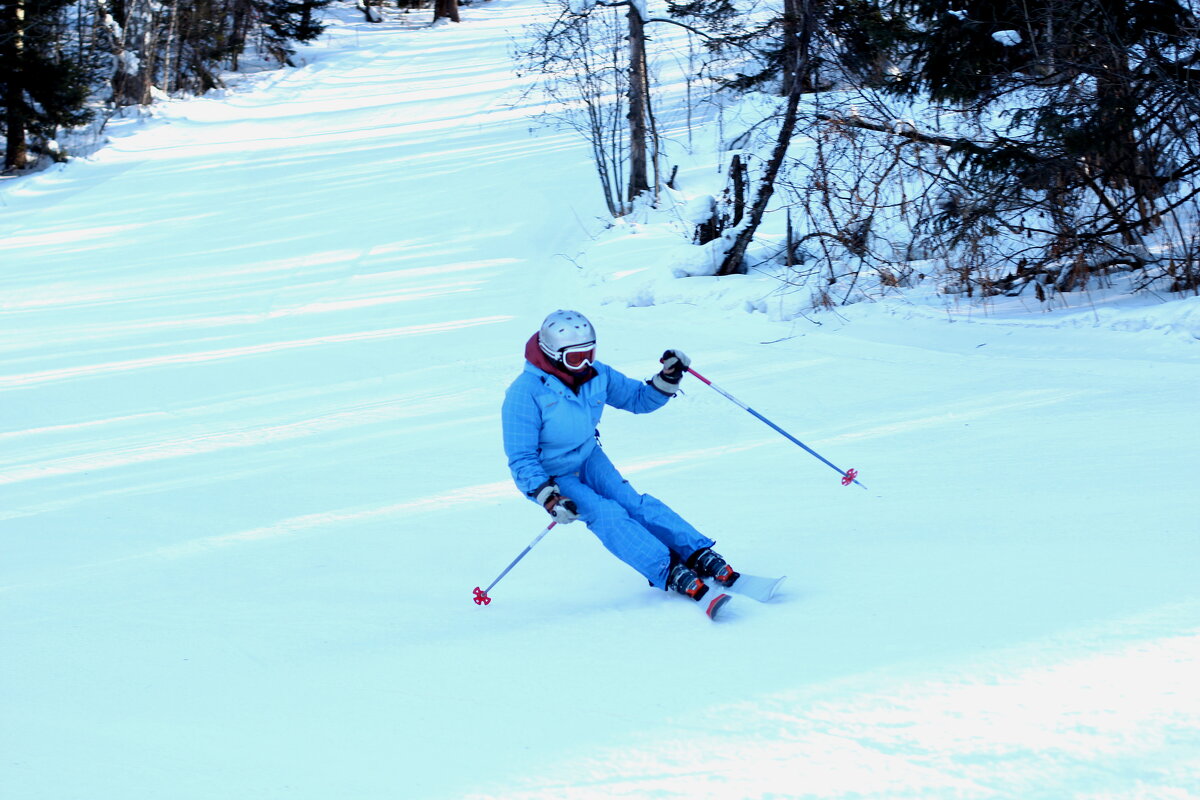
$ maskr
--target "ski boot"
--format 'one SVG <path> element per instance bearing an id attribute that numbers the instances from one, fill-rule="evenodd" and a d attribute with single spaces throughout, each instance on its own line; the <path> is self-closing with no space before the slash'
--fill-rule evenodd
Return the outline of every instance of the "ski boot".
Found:
<path id="1" fill-rule="evenodd" d="M 706 548 L 694 553 L 685 563 L 690 567 L 701 577 L 712 577 L 718 584 L 728 587 L 733 585 L 740 575 L 717 553 L 710 548 Z"/>
<path id="2" fill-rule="evenodd" d="M 666 586 L 667 590 L 673 590 L 698 602 L 705 594 L 709 588 L 694 571 L 680 562 L 671 566 L 667 579 Z"/>

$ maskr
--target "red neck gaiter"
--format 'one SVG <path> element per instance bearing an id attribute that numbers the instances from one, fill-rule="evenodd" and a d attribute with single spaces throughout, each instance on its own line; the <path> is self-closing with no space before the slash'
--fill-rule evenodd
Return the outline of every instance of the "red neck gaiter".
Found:
<path id="1" fill-rule="evenodd" d="M 566 369 L 561 365 L 551 360 L 541 349 L 538 343 L 538 335 L 536 331 L 527 342 L 525 348 L 525 359 L 536 367 L 559 378 L 563 383 L 577 393 L 581 386 L 596 376 L 597 372 L 590 364 L 586 369 L 575 372 Z"/>

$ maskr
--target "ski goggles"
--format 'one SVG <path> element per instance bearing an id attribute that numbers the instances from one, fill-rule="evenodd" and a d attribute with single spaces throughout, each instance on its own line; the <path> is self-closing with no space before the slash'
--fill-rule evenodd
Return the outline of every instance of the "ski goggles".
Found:
<path id="1" fill-rule="evenodd" d="M 595 355 L 595 341 L 564 348 L 559 351 L 561 362 L 569 369 L 575 371 L 582 370 L 593 363 Z"/>

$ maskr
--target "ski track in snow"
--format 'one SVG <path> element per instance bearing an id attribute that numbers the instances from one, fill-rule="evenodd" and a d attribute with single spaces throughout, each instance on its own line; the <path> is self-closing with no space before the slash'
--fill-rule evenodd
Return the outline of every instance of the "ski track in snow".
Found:
<path id="1" fill-rule="evenodd" d="M 373 26 L 348 4 L 334 5 L 327 37 L 302 51 L 303 67 L 244 77 L 212 96 L 161 104 L 140 124 L 112 123 L 113 140 L 92 157 L 0 186 L 0 791 L 6 800 L 304 798 L 984 798 L 1197 799 L 1200 782 L 1200 529 L 1190 483 L 1197 467 L 1195 298 L 1057 317 L 928 309 L 889 301 L 822 317 L 820 326 L 745 313 L 771 291 L 748 279 L 660 278 L 681 243 L 632 217 L 608 228 L 587 148 L 571 134 L 539 127 L 509 60 L 510 39 L 546 10 L 533 0 L 496 0 L 463 8 L 463 24 L 425 27 L 398 13 Z M 579 306 L 601 331 L 601 358 L 637 379 L 651 374 L 663 349 L 679 347 L 714 381 L 843 467 L 856 467 L 869 491 L 842 488 L 836 474 L 697 381 L 653 416 L 605 413 L 602 442 L 632 483 L 677 507 L 746 572 L 790 576 L 771 604 L 735 598 L 728 623 L 710 624 L 685 601 L 648 588 L 579 525 L 556 527 L 496 588 L 486 609 L 470 601 L 548 522 L 510 483 L 500 442 L 499 405 L 527 338 L 549 309 Z M 679 170 L 680 186 L 714 192 L 710 153 Z M 691 136 L 666 102 L 659 123 L 675 143 Z"/>
<path id="2" fill-rule="evenodd" d="M 1175 686 L 1185 685 L 1200 667 L 1200 635 L 1166 637 L 1153 643 L 1091 642 L 1068 656 L 1032 649 L 995 654 L 986 662 L 961 664 L 934 679 L 905 680 L 879 674 L 852 678 L 840 686 L 777 694 L 729 707 L 719 733 L 700 714 L 672 720 L 671 730 L 644 731 L 633 748 L 600 753 L 567 764 L 530 783 L 537 786 L 469 797 L 539 798 L 808 797 L 993 797 L 1188 798 L 1186 775 L 1173 775 L 1171 760 L 1191 761 L 1198 745 L 1196 705 L 1137 679 L 1147 658 L 1165 666 L 1157 677 Z M 1097 778 L 1090 767 L 1097 757 L 1106 760 L 1106 775 Z M 1180 619 L 1194 618 L 1195 608 L 1175 610 Z M 695 730 L 682 741 L 669 741 L 694 725 Z M 611 763 L 621 763 L 620 775 L 612 775 Z M 1175 790 L 1161 786 L 1178 780 Z"/>
<path id="3" fill-rule="evenodd" d="M 274 353 L 288 350 L 356 342 L 379 340 L 447 331 L 504 321 L 509 318 L 491 317 L 395 328 L 347 333 L 190 353 L 178 353 L 155 357 L 66 368 L 35 373 L 6 376 L 0 379 L 0 388 L 14 388 L 62 380 L 143 370 L 156 367 L 219 361 Z"/>

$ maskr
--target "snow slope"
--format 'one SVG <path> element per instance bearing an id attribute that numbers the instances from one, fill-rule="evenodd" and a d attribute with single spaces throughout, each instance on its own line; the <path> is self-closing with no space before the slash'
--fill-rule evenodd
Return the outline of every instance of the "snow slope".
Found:
<path id="1" fill-rule="evenodd" d="M 509 37 L 542 10 L 534 0 L 496 0 L 466 8 L 462 25 L 364 24 L 344 5 L 303 68 L 246 78 L 223 94 L 166 104 L 88 159 L 4 187 L 0 209 L 0 794 L 7 799 L 801 797 L 958 798 L 1184 798 L 1200 796 L 1200 549 L 1195 492 L 1200 382 L 1195 299 L 1065 314 L 931 312 L 928 305 L 887 302 L 808 320 L 754 313 L 726 297 L 773 290 L 748 279 L 621 279 L 676 245 L 634 220 L 600 234 L 603 211 L 583 143 L 533 126 L 508 62 Z M 606 415 L 605 448 L 631 479 L 693 519 L 742 570 L 790 575 L 784 595 L 768 606 L 737 599 L 730 623 L 711 624 L 685 602 L 649 588 L 577 525 L 556 529 L 478 607 L 470 601 L 547 522 L 510 484 L 499 439 L 498 403 L 541 316 L 559 306 L 581 308 L 599 327 L 602 359 L 638 378 L 651 373 L 663 348 L 684 348 L 702 373 L 842 466 L 858 468 L 869 491 L 839 486 L 837 475 L 698 382 L 654 416 Z"/>

